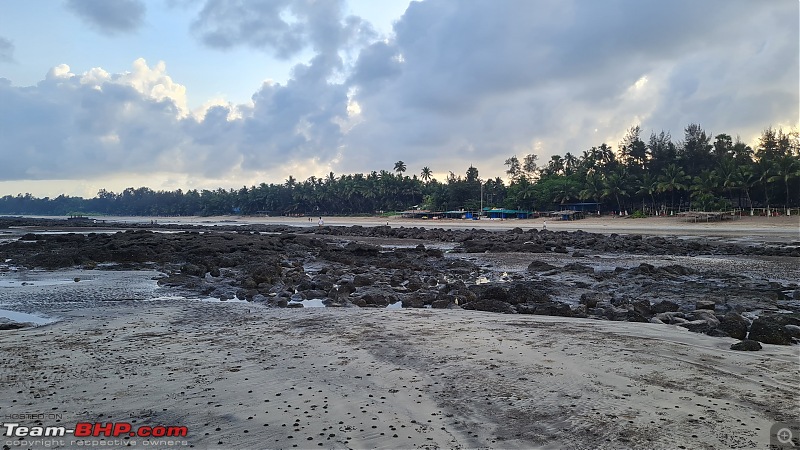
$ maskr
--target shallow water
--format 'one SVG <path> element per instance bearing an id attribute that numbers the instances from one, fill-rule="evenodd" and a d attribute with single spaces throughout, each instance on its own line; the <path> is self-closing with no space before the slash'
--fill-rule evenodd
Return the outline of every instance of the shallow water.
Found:
<path id="1" fill-rule="evenodd" d="M 8 319 L 13 322 L 24 323 L 32 323 L 36 325 L 45 325 L 56 321 L 59 319 L 40 316 L 40 315 L 24 313 L 5 309 L 0 309 L 0 318 Z"/>

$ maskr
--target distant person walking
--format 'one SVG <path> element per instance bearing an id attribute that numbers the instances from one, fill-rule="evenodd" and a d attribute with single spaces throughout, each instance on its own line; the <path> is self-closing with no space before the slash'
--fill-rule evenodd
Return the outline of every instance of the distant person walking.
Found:
<path id="1" fill-rule="evenodd" d="M 322 217 L 320 217 L 318 222 L 318 226 L 321 227 L 324 225 L 324 221 Z"/>
<path id="2" fill-rule="evenodd" d="M 543 223 L 543 230 L 546 230 L 547 228 L 547 223 L 546 219 Z"/>

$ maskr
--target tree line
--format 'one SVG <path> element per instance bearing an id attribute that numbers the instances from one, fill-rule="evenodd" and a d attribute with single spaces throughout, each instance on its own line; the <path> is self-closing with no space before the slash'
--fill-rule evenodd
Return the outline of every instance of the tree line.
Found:
<path id="1" fill-rule="evenodd" d="M 273 183 L 236 189 L 156 191 L 146 187 L 130 188 L 118 193 L 101 189 L 93 199 L 60 195 L 55 198 L 37 198 L 27 194 L 0 197 L 0 213 L 48 215 L 91 214 L 161 216 L 241 214 L 298 215 L 360 215 L 417 208 L 437 211 L 460 210 L 477 211 L 482 206 L 541 211 L 559 209 L 572 202 L 597 203 L 598 210 L 608 211 L 639 210 L 647 214 L 670 210 L 726 210 L 732 208 L 800 206 L 800 137 L 796 131 L 768 128 L 763 131 L 755 149 L 727 134 L 710 135 L 697 124 L 690 124 L 684 130 L 683 140 L 674 142 L 669 132 L 651 133 L 647 141 L 643 140 L 638 126 L 629 129 L 615 151 L 605 143 L 576 154 L 555 155 L 540 163 L 536 154 L 509 157 L 505 162 L 506 178 L 481 179 L 477 167 L 469 166 L 463 176 L 450 171 L 445 180 L 436 180 L 430 167 L 422 167 L 419 174 L 407 175 L 407 164 L 397 161 L 392 169 L 336 176 L 333 172 L 321 178 L 314 176 L 300 182 L 291 175 L 282 183 Z"/>

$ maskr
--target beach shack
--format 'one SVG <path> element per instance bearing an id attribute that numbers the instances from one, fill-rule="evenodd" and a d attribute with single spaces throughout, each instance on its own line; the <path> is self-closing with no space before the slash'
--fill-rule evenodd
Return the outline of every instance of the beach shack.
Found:
<path id="1" fill-rule="evenodd" d="M 509 219 L 513 218 L 520 219 L 526 219 L 531 216 L 531 212 L 529 211 L 509 209 L 497 208 L 493 208 L 483 207 L 483 215 L 491 219 Z"/>
<path id="2" fill-rule="evenodd" d="M 566 221 L 577 220 L 585 218 L 585 213 L 581 211 L 567 210 L 563 210 L 559 211 L 552 211 L 550 214 L 551 217 Z"/>
<path id="3" fill-rule="evenodd" d="M 478 220 L 478 215 L 473 211 L 468 211 L 463 209 L 461 210 L 456 210 L 446 211 L 440 214 L 445 218 L 456 219 Z"/>
<path id="4" fill-rule="evenodd" d="M 564 209 L 572 211 L 578 211 L 586 213 L 587 212 L 598 212 L 600 209 L 600 203 L 592 202 L 582 202 L 578 203 L 571 203 L 563 205 Z"/>

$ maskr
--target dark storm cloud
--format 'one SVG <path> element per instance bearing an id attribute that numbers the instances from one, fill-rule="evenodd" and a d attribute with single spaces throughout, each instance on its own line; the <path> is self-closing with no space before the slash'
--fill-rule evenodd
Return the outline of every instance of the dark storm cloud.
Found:
<path id="1" fill-rule="evenodd" d="M 395 24 L 396 37 L 388 43 L 380 42 L 363 51 L 351 77 L 364 118 L 346 139 L 350 154 L 365 154 L 380 144 L 382 154 L 373 156 L 381 167 L 399 159 L 420 165 L 439 154 L 444 162 L 459 147 L 466 154 L 487 161 L 498 151 L 506 156 L 539 148 L 545 158 L 554 153 L 578 152 L 623 134 L 629 126 L 639 123 L 645 131 L 669 129 L 678 137 L 689 122 L 699 122 L 717 132 L 749 134 L 774 122 L 797 122 L 798 31 L 796 2 L 755 3 L 747 1 L 669 2 L 618 0 L 605 2 L 583 1 L 478 1 L 431 0 L 411 3 L 403 17 Z M 758 123 L 743 123 L 747 109 L 763 112 Z M 361 166 L 377 166 L 371 160 Z"/>
<path id="2" fill-rule="evenodd" d="M 343 0 L 332 0 L 321 2 L 310 0 L 251 0 L 245 1 L 207 0 L 191 28 L 207 46 L 225 49 L 242 45 L 271 52 L 281 58 L 290 58 L 308 47 L 316 53 L 331 54 L 339 50 L 351 40 L 374 34 L 370 27 L 358 17 L 342 17 Z"/>
<path id="3" fill-rule="evenodd" d="M 93 28 L 105 34 L 112 35 L 132 32 L 137 30 L 143 23 L 146 8 L 144 3 L 139 0 L 67 0 L 66 5 L 69 10 L 77 15 Z"/>
<path id="4" fill-rule="evenodd" d="M 330 159 L 335 155 L 343 137 L 341 129 L 337 122 L 346 118 L 347 98 L 347 87 L 326 83 L 324 75 L 331 64 L 320 54 L 308 65 L 297 65 L 294 70 L 294 78 L 285 86 L 277 84 L 265 84 L 253 97 L 254 106 L 250 114 L 244 121 L 243 147 L 245 159 L 249 167 L 265 167 L 278 161 L 315 158 Z"/>
<path id="5" fill-rule="evenodd" d="M 0 37 L 0 62 L 14 62 L 13 52 L 14 54 L 14 46 L 13 42 L 5 38 Z"/>
<path id="6" fill-rule="evenodd" d="M 2 137 L 1 148 L 16 155 L 0 167 L 0 179 L 67 179 L 103 175 L 120 171 L 147 171 L 159 166 L 174 148 L 179 148 L 185 137 L 177 131 L 176 105 L 170 101 L 157 101 L 143 96 L 132 87 L 107 83 L 100 90 L 81 82 L 80 77 L 51 72 L 50 76 L 35 86 L 21 87 L 0 84 L 0 125 Z"/>

